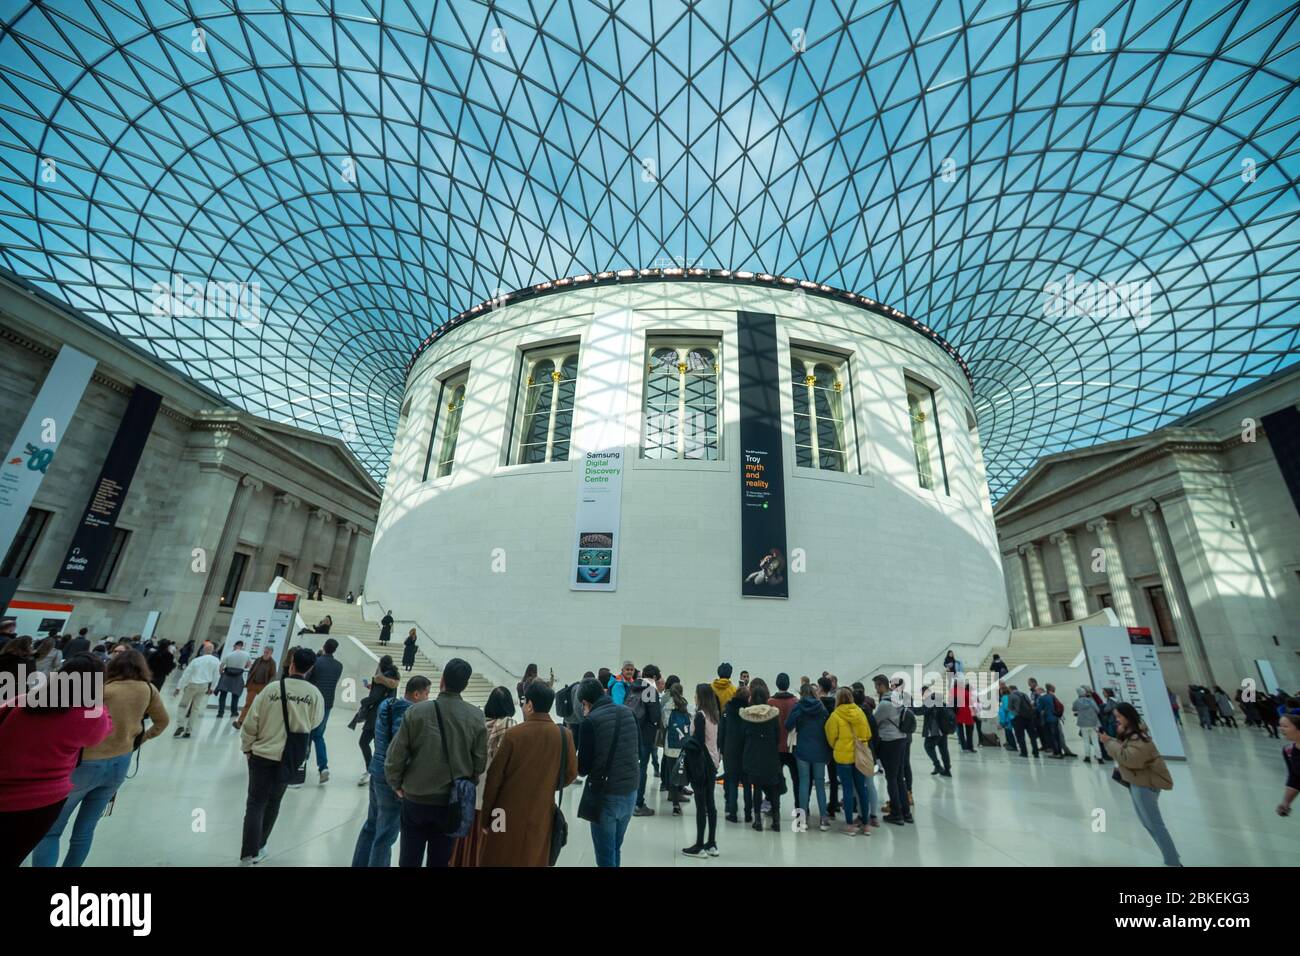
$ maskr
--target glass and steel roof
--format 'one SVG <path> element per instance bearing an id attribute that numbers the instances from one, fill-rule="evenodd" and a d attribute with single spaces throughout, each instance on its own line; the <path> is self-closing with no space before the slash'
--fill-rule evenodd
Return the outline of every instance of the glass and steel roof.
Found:
<path id="1" fill-rule="evenodd" d="M 382 480 L 409 358 L 436 327 L 479 301 L 552 278 L 628 268 L 723 268 L 804 279 L 871 297 L 928 323 L 968 360 L 995 497 L 1043 454 L 1147 431 L 1296 360 L 1300 251 L 1300 5 L 1239 0 L 747 2 L 728 0 L 477 2 L 470 0 L 74 0 L 8 3 L 0 5 L 0 265 L 76 307 L 252 412 L 342 437 Z"/>

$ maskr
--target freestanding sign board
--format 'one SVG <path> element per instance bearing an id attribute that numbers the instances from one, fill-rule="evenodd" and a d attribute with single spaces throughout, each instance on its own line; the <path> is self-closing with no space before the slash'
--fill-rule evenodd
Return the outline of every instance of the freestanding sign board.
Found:
<path id="1" fill-rule="evenodd" d="M 1149 629 L 1082 625 L 1080 631 L 1093 686 L 1099 693 L 1109 687 L 1120 700 L 1130 703 L 1143 719 L 1161 755 L 1167 758 L 1185 759 L 1185 749 L 1176 724 L 1153 638 Z"/>
<path id="2" fill-rule="evenodd" d="M 64 633 L 75 606 L 71 604 L 18 600 L 11 600 L 1 619 L 15 621 L 17 636 L 31 636 L 35 644 L 47 637 Z"/>
<path id="3" fill-rule="evenodd" d="M 0 467 L 0 561 L 8 551 L 66 432 L 96 365 L 96 360 L 65 345 L 59 352 Z"/>
<path id="4" fill-rule="evenodd" d="M 296 616 L 298 595 L 291 593 L 277 593 L 265 591 L 241 591 L 237 597 L 225 641 L 225 649 L 232 649 L 236 641 L 243 640 L 244 650 L 254 659 L 260 656 L 264 647 L 271 646 L 274 659 L 280 662 L 289 645 L 289 639 Z"/>

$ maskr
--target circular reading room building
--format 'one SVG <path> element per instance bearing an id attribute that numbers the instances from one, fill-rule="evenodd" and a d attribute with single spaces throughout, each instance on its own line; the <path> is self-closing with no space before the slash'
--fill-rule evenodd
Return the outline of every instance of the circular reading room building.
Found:
<path id="1" fill-rule="evenodd" d="M 933 665 L 951 646 L 1005 644 L 1008 611 L 967 368 L 954 349 L 920 322 L 861 296 L 791 279 L 722 270 L 668 269 L 604 273 L 550 282 L 485 303 L 450 321 L 421 346 L 410 367 L 365 587 L 367 597 L 422 625 L 445 650 L 475 648 L 488 672 L 519 673 L 533 661 L 565 682 L 627 659 L 672 670 L 687 687 L 712 678 L 720 660 L 756 673 L 818 676 L 827 669 L 847 683 L 880 670 Z"/>

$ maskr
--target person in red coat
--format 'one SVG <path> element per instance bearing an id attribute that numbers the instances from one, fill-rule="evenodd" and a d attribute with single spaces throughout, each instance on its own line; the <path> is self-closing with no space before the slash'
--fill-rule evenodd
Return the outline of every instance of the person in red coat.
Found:
<path id="1" fill-rule="evenodd" d="M 968 752 L 975 752 L 975 718 L 972 706 L 971 696 L 974 692 L 959 674 L 954 689 L 954 695 L 958 738 L 961 749 Z"/>

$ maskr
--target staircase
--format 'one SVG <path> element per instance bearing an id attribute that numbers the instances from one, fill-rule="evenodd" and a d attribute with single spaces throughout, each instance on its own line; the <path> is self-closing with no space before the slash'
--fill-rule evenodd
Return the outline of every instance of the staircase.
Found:
<path id="1" fill-rule="evenodd" d="M 1012 630 L 1008 646 L 994 646 L 981 664 L 981 670 L 988 670 L 994 653 L 998 654 L 1008 666 L 1014 668 L 1021 665 L 1044 667 L 1068 668 L 1083 649 L 1079 629 L 1080 625 L 1110 626 L 1114 624 L 1113 614 L 1107 608 L 1086 618 L 1029 629 Z"/>
<path id="2" fill-rule="evenodd" d="M 399 692 L 407 677 L 420 674 L 433 680 L 435 697 L 441 674 L 440 665 L 432 661 L 417 647 L 414 666 L 409 674 L 401 664 L 404 647 L 403 642 L 412 624 L 394 621 L 390 643 L 382 646 L 379 641 L 380 624 L 365 620 L 362 606 L 335 598 L 325 597 L 320 601 L 299 600 L 299 613 L 308 626 L 314 625 L 327 614 L 332 618 L 331 636 L 341 641 L 348 637 L 354 637 L 374 658 L 376 663 L 385 654 L 391 655 L 402 676 Z M 482 709 L 495 685 L 476 671 L 462 694 L 464 700 Z M 281 580 L 276 589 L 283 591 L 292 590 L 302 594 L 303 590 Z"/>

